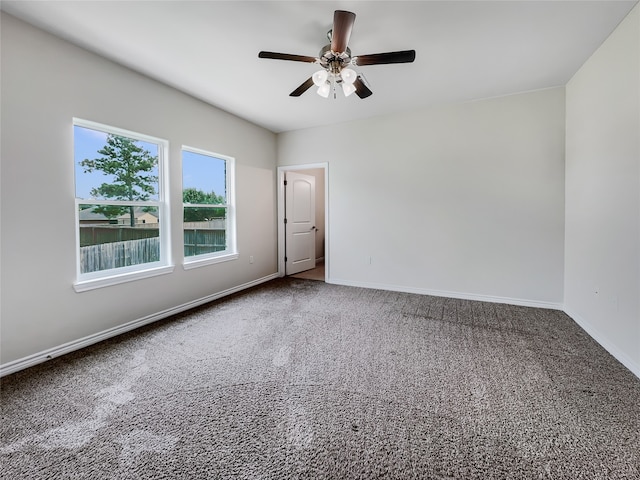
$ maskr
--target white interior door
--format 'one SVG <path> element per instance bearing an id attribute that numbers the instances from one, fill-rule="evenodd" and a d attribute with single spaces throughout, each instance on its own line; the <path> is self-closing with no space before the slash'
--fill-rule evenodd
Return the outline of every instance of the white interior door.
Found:
<path id="1" fill-rule="evenodd" d="M 285 240 L 286 274 L 290 275 L 314 268 L 315 264 L 315 237 L 316 233 L 315 216 L 315 177 L 294 172 L 285 172 Z"/>

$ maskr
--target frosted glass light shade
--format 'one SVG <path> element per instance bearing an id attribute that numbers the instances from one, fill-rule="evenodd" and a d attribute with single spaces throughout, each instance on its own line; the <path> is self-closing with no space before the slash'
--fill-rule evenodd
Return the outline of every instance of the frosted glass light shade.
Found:
<path id="1" fill-rule="evenodd" d="M 357 77 L 357 72 L 352 69 L 348 68 L 345 68 L 341 70 L 340 75 L 343 81 L 344 82 L 348 84 L 353 84 L 355 81 Z"/>
<path id="2" fill-rule="evenodd" d="M 331 88 L 330 84 L 325 82 L 324 84 L 320 85 L 317 91 L 317 94 L 325 98 L 329 96 Z"/>
<path id="3" fill-rule="evenodd" d="M 326 82 L 328 78 L 328 72 L 325 70 L 318 70 L 320 71 L 316 71 L 312 76 L 312 79 L 314 84 L 319 87 L 326 83 Z"/>
<path id="4" fill-rule="evenodd" d="M 342 85 L 343 90 L 345 97 L 347 97 L 356 91 L 356 90 L 355 86 L 351 83 L 347 83 L 343 82 Z"/>

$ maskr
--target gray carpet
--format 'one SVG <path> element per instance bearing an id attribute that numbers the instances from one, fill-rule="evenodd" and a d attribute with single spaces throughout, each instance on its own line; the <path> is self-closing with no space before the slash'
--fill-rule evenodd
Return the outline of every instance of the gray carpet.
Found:
<path id="1" fill-rule="evenodd" d="M 566 315 L 556 311 L 337 286 L 314 281 L 283 278 L 2 379 L 1 474 L 3 479 L 294 479 L 640 479 L 640 381 L 601 348 Z"/>

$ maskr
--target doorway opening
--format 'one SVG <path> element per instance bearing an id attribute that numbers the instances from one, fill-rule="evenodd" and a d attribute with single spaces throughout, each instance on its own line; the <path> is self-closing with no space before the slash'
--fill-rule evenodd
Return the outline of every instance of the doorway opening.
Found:
<path id="1" fill-rule="evenodd" d="M 313 164 L 278 167 L 278 269 L 280 277 L 287 275 L 325 281 L 329 278 L 328 205 L 328 163 Z"/>

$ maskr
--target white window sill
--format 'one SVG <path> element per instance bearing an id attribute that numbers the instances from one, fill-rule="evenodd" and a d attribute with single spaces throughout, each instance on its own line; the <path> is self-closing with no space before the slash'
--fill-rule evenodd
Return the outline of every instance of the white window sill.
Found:
<path id="1" fill-rule="evenodd" d="M 109 276 L 85 280 L 76 281 L 73 286 L 75 291 L 79 293 L 82 292 L 128 282 L 151 277 L 172 273 L 174 269 L 174 265 L 168 265 L 144 270 L 117 274 Z"/>
<path id="2" fill-rule="evenodd" d="M 187 257 L 190 259 L 185 259 L 183 266 L 184 270 L 187 270 L 209 265 L 220 263 L 237 259 L 240 255 L 237 253 L 229 253 L 221 255 L 207 257 L 201 256 L 200 258 L 196 257 Z"/>

